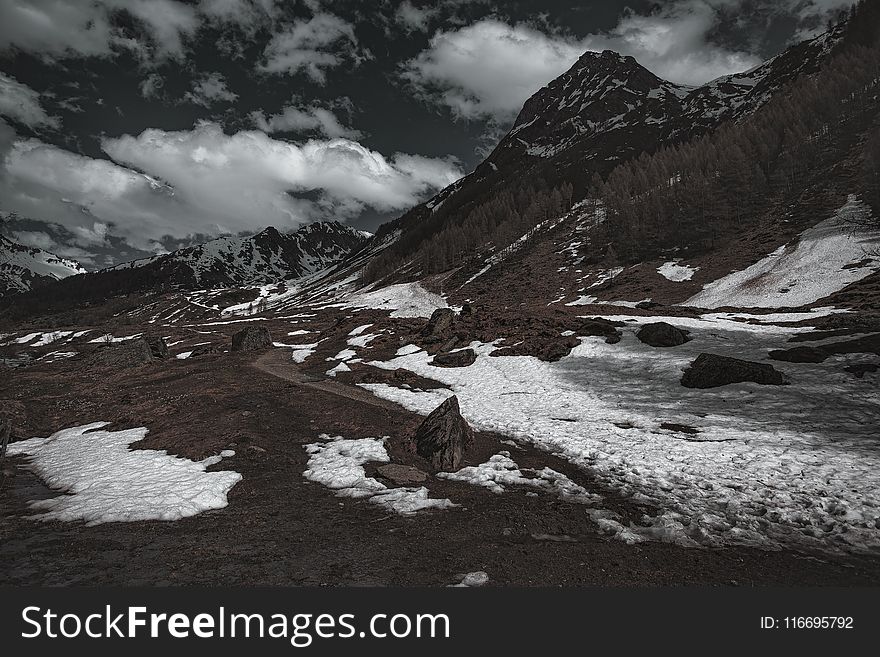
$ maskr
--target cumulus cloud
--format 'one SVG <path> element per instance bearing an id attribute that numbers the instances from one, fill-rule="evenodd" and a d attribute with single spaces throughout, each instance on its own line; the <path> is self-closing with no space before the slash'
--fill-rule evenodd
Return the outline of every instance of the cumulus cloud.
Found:
<path id="1" fill-rule="evenodd" d="M 327 13 L 317 13 L 311 19 L 299 21 L 287 26 L 272 37 L 263 54 L 265 58 L 258 70 L 270 73 L 280 73 L 291 74 L 303 71 L 313 80 L 323 84 L 326 80 L 326 70 L 339 66 L 348 58 L 352 57 L 357 44 L 353 25 L 334 15 Z"/>
<path id="2" fill-rule="evenodd" d="M 0 48 L 14 47 L 27 51 L 55 56 L 72 55 L 89 56 L 110 54 L 111 44 L 120 36 L 111 25 L 106 7 L 94 2 L 71 2 L 63 0 L 4 0 L 0 5 Z"/>
<path id="3" fill-rule="evenodd" d="M 11 231 L 10 234 L 13 240 L 19 243 L 29 247 L 42 249 L 60 257 L 67 258 L 72 258 L 85 265 L 94 265 L 94 257 L 92 253 L 82 248 L 59 242 L 46 232 L 40 231 Z"/>
<path id="4" fill-rule="evenodd" d="M 0 114 L 27 126 L 33 129 L 44 127 L 60 128 L 60 122 L 58 118 L 49 116 L 40 103 L 40 94 L 29 87 L 19 82 L 14 78 L 0 72 Z"/>
<path id="5" fill-rule="evenodd" d="M 214 72 L 203 74 L 199 79 L 193 82 L 192 89 L 184 94 L 184 99 L 192 103 L 208 108 L 217 103 L 222 102 L 232 102 L 239 98 L 237 94 L 227 89 L 225 80 L 221 74 Z"/>
<path id="6" fill-rule="evenodd" d="M 103 147 L 113 161 L 88 158 L 33 139 L 14 141 L 4 159 L 0 177 L 1 209 L 58 223 L 77 234 L 82 244 L 107 240 L 109 231 L 139 250 L 160 251 L 165 236 L 183 238 L 195 234 L 213 235 L 258 230 L 268 225 L 290 228 L 308 221 L 331 218 L 346 220 L 367 209 L 384 212 L 405 210 L 462 175 L 454 162 L 403 154 L 386 157 L 347 139 L 313 140 L 298 144 L 275 140 L 259 130 L 226 135 L 218 124 L 202 123 L 190 131 L 173 132 L 151 129 L 138 135 L 104 140 Z"/>
<path id="7" fill-rule="evenodd" d="M 343 124 L 332 109 L 313 104 L 305 105 L 299 103 L 284 107 L 280 112 L 269 116 L 260 111 L 251 112 L 250 116 L 255 126 L 266 133 L 285 132 L 300 134 L 314 132 L 330 138 L 358 139 L 362 136 L 361 132 Z M 350 100 L 346 98 L 342 104 L 350 107 Z"/>
<path id="8" fill-rule="evenodd" d="M 494 117 L 505 119 L 518 112 L 525 100 L 548 82 L 569 68 L 584 50 L 577 42 L 549 36 L 527 25 L 511 26 L 491 18 L 454 31 L 439 32 L 431 38 L 429 48 L 406 64 L 403 77 L 414 85 L 423 97 L 432 99 L 450 108 L 454 114 L 463 118 Z"/>

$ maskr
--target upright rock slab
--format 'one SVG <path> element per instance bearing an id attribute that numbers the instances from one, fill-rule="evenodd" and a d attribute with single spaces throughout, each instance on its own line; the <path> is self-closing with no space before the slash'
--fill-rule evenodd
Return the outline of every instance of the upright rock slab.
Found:
<path id="1" fill-rule="evenodd" d="M 250 326 L 234 334 L 232 338 L 232 351 L 255 351 L 265 349 L 272 346 L 272 340 L 269 331 L 264 327 Z"/>
<path id="2" fill-rule="evenodd" d="M 434 469 L 442 471 L 454 471 L 459 469 L 462 464 L 466 451 L 472 446 L 474 438 L 473 431 L 461 414 L 457 397 L 453 396 L 445 401 L 428 416 L 417 430 L 412 440 L 418 454 L 431 463 Z"/>

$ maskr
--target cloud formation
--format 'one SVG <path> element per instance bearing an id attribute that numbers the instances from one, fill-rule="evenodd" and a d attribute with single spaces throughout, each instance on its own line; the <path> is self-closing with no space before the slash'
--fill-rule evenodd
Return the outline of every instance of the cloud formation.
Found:
<path id="1" fill-rule="evenodd" d="M 9 148 L 0 171 L 0 194 L 5 200 L 3 209 L 58 224 L 77 234 L 82 243 L 103 243 L 111 232 L 139 250 L 162 251 L 162 238 L 256 231 L 268 225 L 289 228 L 318 219 L 349 219 L 368 208 L 380 212 L 403 211 L 461 176 L 461 172 L 452 161 L 402 154 L 386 157 L 348 139 L 311 140 L 298 144 L 276 140 L 257 130 L 226 135 L 218 124 L 203 122 L 190 131 L 168 132 L 151 128 L 138 135 L 103 140 L 103 148 L 114 161 L 89 158 L 31 139 L 15 141 Z"/>
<path id="2" fill-rule="evenodd" d="M 40 101 L 40 94 L 26 85 L 20 83 L 14 78 L 0 72 L 0 114 L 27 126 L 33 129 L 38 129 L 43 127 L 60 128 L 60 120 L 56 117 L 50 117 L 43 108 Z"/>
<path id="3" fill-rule="evenodd" d="M 274 35 L 264 50 L 264 60 L 258 68 L 263 72 L 281 74 L 292 74 L 303 71 L 314 81 L 323 84 L 326 80 L 326 70 L 337 67 L 347 59 L 352 59 L 357 43 L 353 25 L 338 17 L 328 13 L 317 13 L 311 19 L 298 21 L 286 26 Z"/>
<path id="4" fill-rule="evenodd" d="M 227 89 L 225 78 L 220 73 L 212 72 L 204 74 L 197 80 L 193 82 L 192 89 L 184 94 L 184 100 L 209 108 L 214 104 L 223 102 L 228 103 L 236 100 L 239 95 Z M 143 95 L 147 96 L 148 92 L 152 92 L 148 84 L 149 78 L 142 83 L 141 90 Z M 148 89 L 144 90 L 144 85 L 148 85 Z"/>

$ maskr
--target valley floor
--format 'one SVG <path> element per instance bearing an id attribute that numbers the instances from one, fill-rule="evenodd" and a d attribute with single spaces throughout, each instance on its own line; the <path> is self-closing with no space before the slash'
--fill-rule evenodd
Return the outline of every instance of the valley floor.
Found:
<path id="1" fill-rule="evenodd" d="M 632 336 L 642 317 L 632 316 L 620 344 L 608 345 L 598 338 L 583 338 L 570 356 L 551 364 L 529 356 L 491 357 L 489 342 L 472 342 L 480 356 L 471 367 L 437 370 L 415 345 L 426 320 L 330 306 L 264 321 L 279 346 L 265 352 L 188 354 L 207 341 L 220 348 L 243 323 L 207 322 L 163 328 L 174 353 L 162 361 L 127 368 L 96 364 L 81 356 L 49 358 L 15 370 L 0 382 L 0 403 L 17 428 L 0 478 L 0 583 L 8 585 L 451 585 L 477 570 L 488 574 L 490 585 L 880 585 L 879 528 L 867 526 L 877 501 L 875 426 L 879 417 L 876 381 L 845 374 L 842 368 L 860 357 L 842 355 L 823 365 L 779 364 L 794 380 L 783 388 L 755 387 L 686 398 L 677 384 L 680 368 L 702 349 L 752 354 L 782 344 L 802 329 L 785 321 L 798 318 L 669 318 L 692 331 L 693 340 L 679 349 L 651 351 Z M 61 504 L 15 445 L 20 440 L 98 421 L 109 422 L 108 432 L 145 426 L 150 432 L 130 450 L 164 450 L 209 473 L 234 471 L 242 476 L 228 487 L 228 506 L 205 501 L 205 511 L 173 521 L 98 522 L 35 518 L 34 500 L 55 499 L 47 508 L 77 508 Z M 390 461 L 427 469 L 406 444 L 423 417 L 452 391 L 460 397 L 463 414 L 479 433 L 466 465 L 479 466 L 504 453 L 529 477 L 553 472 L 545 481 L 565 483 L 567 495 L 550 486 L 500 485 L 503 492 L 459 478 L 427 477 L 430 500 L 451 500 L 453 507 L 403 516 L 365 498 L 342 496 L 303 475 L 312 465 L 307 445 L 327 445 L 327 435 L 353 440 L 383 437 Z M 87 352 L 93 332 L 61 346 L 39 335 L 45 353 Z M 377 483 L 376 463 L 345 463 L 359 485 Z M 768 519 L 749 525 L 749 507 L 763 501 Z M 815 477 L 828 475 L 827 487 L 807 501 Z M 119 335 L 151 330 L 146 325 L 119 327 Z M 21 353 L 15 338 L 6 337 L 8 357 Z M 790 508 L 805 501 L 802 519 Z M 576 325 L 579 309 L 565 319 Z"/>

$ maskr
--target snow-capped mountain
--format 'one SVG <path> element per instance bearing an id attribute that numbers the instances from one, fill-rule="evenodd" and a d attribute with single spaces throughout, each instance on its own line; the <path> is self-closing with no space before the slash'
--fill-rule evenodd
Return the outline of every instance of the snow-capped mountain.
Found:
<path id="1" fill-rule="evenodd" d="M 85 269 L 76 261 L 59 257 L 42 249 L 25 246 L 0 235 L 0 296 L 20 292 L 25 292 L 36 287 L 77 274 L 85 273 Z"/>
<path id="2" fill-rule="evenodd" d="M 115 266 L 98 273 L 137 270 L 137 276 L 154 275 L 157 279 L 182 287 L 220 287 L 268 283 L 285 279 L 299 278 L 330 266 L 357 249 L 367 240 L 368 234 L 335 222 L 319 222 L 307 225 L 292 233 L 284 234 L 271 226 L 249 237 L 223 237 L 166 254 Z"/>
<path id="3" fill-rule="evenodd" d="M 651 152 L 670 140 L 689 139 L 718 126 L 722 121 L 738 118 L 759 108 L 779 89 L 799 76 L 815 71 L 841 37 L 844 28 L 838 27 L 814 39 L 801 43 L 750 71 L 722 77 L 699 87 L 677 85 L 657 77 L 632 58 L 610 51 L 585 53 L 571 69 L 539 91 L 526 102 L 514 125 L 483 166 L 499 172 L 512 167 L 518 171 L 524 166 L 538 168 L 547 177 L 549 170 L 582 182 L 586 172 L 605 175 L 611 167 L 644 151 Z M 536 159 L 551 161 L 553 166 L 547 166 Z"/>

